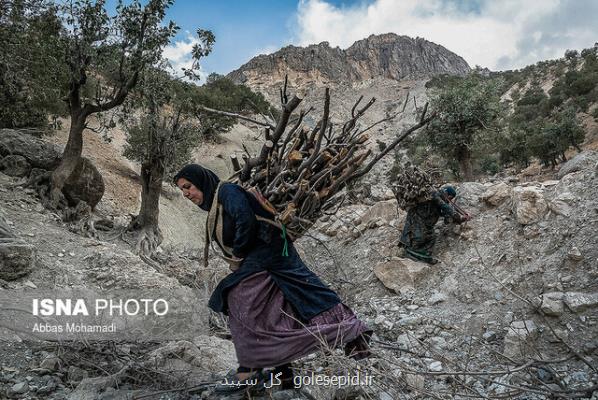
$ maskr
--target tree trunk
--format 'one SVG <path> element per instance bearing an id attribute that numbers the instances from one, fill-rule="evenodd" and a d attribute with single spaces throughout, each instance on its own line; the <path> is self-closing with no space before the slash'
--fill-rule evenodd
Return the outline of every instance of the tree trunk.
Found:
<path id="1" fill-rule="evenodd" d="M 142 193 L 141 206 L 138 218 L 139 218 L 140 227 L 144 227 L 148 226 L 157 227 L 158 225 L 159 209 L 159 201 L 162 184 L 164 169 L 160 167 L 160 162 L 149 162 L 143 163 L 141 170 Z"/>
<path id="2" fill-rule="evenodd" d="M 71 112 L 71 123 L 68 140 L 63 153 L 61 162 L 56 169 L 52 172 L 51 181 L 51 185 L 50 200 L 53 208 L 57 208 L 63 198 L 62 190 L 66 182 L 75 169 L 82 156 L 83 137 L 83 131 L 85 127 L 86 115 L 79 109 Z"/>
<path id="3" fill-rule="evenodd" d="M 140 231 L 137 244 L 137 253 L 151 256 L 162 242 L 163 238 L 158 224 L 159 220 L 159 202 L 164 172 L 164 164 L 160 156 L 152 155 L 149 160 L 143 163 L 141 169 L 141 181 L 142 187 L 141 202 L 141 206 L 139 214 L 132 222 L 132 228 Z"/>
<path id="4" fill-rule="evenodd" d="M 471 158 L 471 151 L 467 146 L 463 145 L 458 147 L 457 156 L 462 177 L 463 181 L 473 181 L 473 170 Z"/>

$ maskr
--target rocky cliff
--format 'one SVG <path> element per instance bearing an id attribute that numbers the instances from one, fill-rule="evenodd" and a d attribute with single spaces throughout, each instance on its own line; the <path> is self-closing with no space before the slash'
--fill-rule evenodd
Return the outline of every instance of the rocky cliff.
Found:
<path id="1" fill-rule="evenodd" d="M 338 47 L 332 48 L 327 41 L 306 47 L 287 46 L 270 55 L 259 55 L 228 75 L 236 82 L 247 84 L 252 87 L 276 84 L 282 81 L 287 74 L 292 82 L 305 84 L 312 83 L 326 85 L 342 82 L 359 82 L 377 77 L 382 77 L 395 80 L 409 79 L 432 76 L 439 74 L 465 74 L 470 71 L 470 67 L 464 59 L 443 47 L 422 38 L 413 38 L 390 33 L 381 35 L 374 35 L 356 42 L 344 51 Z"/>

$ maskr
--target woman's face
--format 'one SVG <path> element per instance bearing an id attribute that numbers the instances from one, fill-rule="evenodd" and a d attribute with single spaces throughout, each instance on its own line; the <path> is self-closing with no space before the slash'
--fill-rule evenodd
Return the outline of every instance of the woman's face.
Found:
<path id="1" fill-rule="evenodd" d="M 191 182 L 184 178 L 180 178 L 177 182 L 177 186 L 182 190 L 184 196 L 195 204 L 199 206 L 202 204 L 204 199 L 203 192 L 196 187 Z"/>

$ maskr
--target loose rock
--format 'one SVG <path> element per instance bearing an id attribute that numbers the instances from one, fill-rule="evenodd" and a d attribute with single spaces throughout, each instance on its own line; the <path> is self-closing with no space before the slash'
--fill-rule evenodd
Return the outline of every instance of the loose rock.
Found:
<path id="1" fill-rule="evenodd" d="M 486 203 L 492 206 L 497 206 L 501 204 L 512 196 L 512 188 L 504 182 L 501 182 L 495 185 L 494 185 L 489 188 L 484 192 L 480 198 L 482 200 Z"/>
<path id="2" fill-rule="evenodd" d="M 388 288 L 398 293 L 402 293 L 411 290 L 428 275 L 430 268 L 427 264 L 403 258 L 393 257 L 390 261 L 381 263 L 375 266 L 374 271 L 377 278 Z"/>
<path id="3" fill-rule="evenodd" d="M 589 293 L 573 292 L 569 292 L 564 294 L 564 301 L 567 306 L 571 311 L 576 312 L 581 312 L 589 308 L 598 306 L 598 293 Z"/>
<path id="4" fill-rule="evenodd" d="M 536 187 L 521 187 L 519 186 L 514 188 L 513 193 L 513 210 L 516 216 L 517 222 L 523 225 L 527 225 L 535 223 L 541 220 L 547 212 L 548 206 L 543 194 L 542 190 Z"/>

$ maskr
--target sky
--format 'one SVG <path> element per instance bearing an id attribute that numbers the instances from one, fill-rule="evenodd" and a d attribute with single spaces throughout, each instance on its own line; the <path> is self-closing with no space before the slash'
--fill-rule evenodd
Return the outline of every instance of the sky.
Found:
<path id="1" fill-rule="evenodd" d="M 392 32 L 413 37 L 419 36 L 443 46 L 461 56 L 473 67 L 477 65 L 495 70 L 517 69 L 541 60 L 562 57 L 566 49 L 581 49 L 593 46 L 598 40 L 598 0 L 313 0 L 176 0 L 166 16 L 181 27 L 179 34 L 165 52 L 171 63 L 177 69 L 190 63 L 189 52 L 194 42 L 193 35 L 197 28 L 211 29 L 216 37 L 214 50 L 202 63 L 203 74 L 214 72 L 224 75 L 238 68 L 258 54 L 269 54 L 289 44 L 304 46 L 324 41 L 344 49 L 354 42 L 370 35 Z"/>

